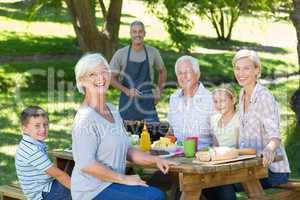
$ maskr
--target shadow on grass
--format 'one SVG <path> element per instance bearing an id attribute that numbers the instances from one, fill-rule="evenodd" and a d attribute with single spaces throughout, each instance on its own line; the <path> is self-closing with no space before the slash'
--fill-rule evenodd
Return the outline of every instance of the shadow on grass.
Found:
<path id="1" fill-rule="evenodd" d="M 278 54 L 288 53 L 288 51 L 283 48 L 272 46 L 260 45 L 262 44 L 257 43 L 241 41 L 238 40 L 222 41 L 215 38 L 202 36 L 200 37 L 196 35 L 190 35 L 190 40 L 192 41 L 192 45 L 194 46 L 198 46 L 209 49 L 222 50 L 236 51 L 242 48 L 247 48 L 260 52 L 264 52 Z"/>
<path id="2" fill-rule="evenodd" d="M 0 5 L 0 16 L 2 16 L 17 20 L 31 22 L 50 22 L 65 23 L 69 24 L 71 23 L 71 19 L 69 13 L 67 9 L 63 7 L 57 7 L 49 5 L 48 4 L 42 7 L 36 14 L 31 16 L 31 15 L 28 11 L 29 8 L 24 1 L 18 1 L 16 2 L 1 2 Z M 96 19 L 96 23 L 99 25 L 103 24 L 103 19 L 98 17 Z M 134 16 L 127 14 L 122 14 L 121 18 L 122 17 L 127 17 L 134 18 Z M 121 25 L 130 25 L 127 23 L 121 22 Z M 98 9 L 96 12 L 100 12 Z"/>
<path id="3" fill-rule="evenodd" d="M 243 48 L 246 48 L 254 50 L 259 52 L 263 52 L 275 54 L 284 54 L 289 52 L 286 49 L 278 47 L 262 45 L 258 43 L 252 42 L 239 41 L 239 40 L 222 41 L 212 37 L 200 36 L 190 34 L 189 36 L 189 40 L 190 40 L 193 47 L 200 47 L 213 50 L 223 50 L 235 52 Z M 146 38 L 146 43 L 150 45 L 154 46 L 160 49 L 161 50 L 172 49 L 172 45 L 168 42 L 164 42 L 157 40 L 153 40 Z M 120 46 L 124 46 L 130 43 L 130 39 L 126 38 L 122 38 L 121 40 L 120 38 Z"/>
<path id="4" fill-rule="evenodd" d="M 22 137 L 21 133 L 17 134 L 8 133 L 4 131 L 2 133 L 1 131 L 0 138 L 0 142 L 1 140 L 0 144 L 1 148 L 2 146 L 11 145 L 15 145 L 19 143 Z M 13 129 L 17 131 L 15 132 L 18 132 L 18 129 L 15 127 L 10 127 L 10 125 L 8 124 L 6 124 L 5 128 L 9 128 L 8 127 Z"/>
<path id="5" fill-rule="evenodd" d="M 56 149 L 62 149 L 69 148 L 71 145 L 71 132 L 69 133 L 66 132 L 66 130 L 62 130 L 58 131 L 50 131 L 49 134 L 48 138 L 46 142 L 49 150 Z"/>
<path id="6" fill-rule="evenodd" d="M 300 128 L 295 127 L 295 125 L 291 126 L 289 126 L 287 132 L 287 137 L 285 142 L 285 146 L 290 163 L 291 170 L 292 172 L 291 174 L 292 178 L 300 178 L 300 164 L 299 162 L 300 158 L 300 154 L 295 152 L 299 152 L 300 150 Z"/>
<path id="7" fill-rule="evenodd" d="M 79 48 L 76 44 L 76 39 L 73 37 L 67 37 L 63 38 L 59 37 L 42 37 L 36 36 L 29 34 L 24 34 L 13 32 L 5 31 L 1 31 L 0 41 L 0 56 L 17 56 L 40 55 L 49 55 L 72 54 L 80 54 L 81 52 Z"/>
<path id="8" fill-rule="evenodd" d="M 32 62 L 12 63 L 4 64 L 0 65 L 6 74 L 11 77 L 10 80 L 15 80 L 22 79 L 24 83 L 20 89 L 27 91 L 49 91 L 60 88 L 61 89 L 75 91 L 76 89 L 75 84 L 74 67 L 77 60 L 76 59 L 70 60 L 41 61 Z M 199 60 L 201 71 L 201 80 L 207 82 L 214 84 L 219 84 L 225 82 L 235 82 L 231 61 L 234 55 L 233 53 L 223 53 L 221 54 L 191 54 Z M 286 74 L 287 64 L 283 61 L 272 59 L 262 59 L 263 63 L 262 77 L 271 76 L 274 72 Z M 174 65 L 176 61 L 182 54 L 172 51 L 166 51 L 160 50 L 161 54 L 168 72 L 168 81 L 173 82 L 177 81 L 174 69 Z"/>
<path id="9" fill-rule="evenodd" d="M 77 60 L 73 60 L 69 59 L 70 60 L 46 61 L 26 62 L 18 63 L 0 64 L 5 73 L 10 74 L 14 77 L 11 79 L 17 82 L 19 81 L 24 83 L 20 86 L 19 90 L 23 90 L 28 91 L 26 90 L 37 91 L 50 91 L 54 89 L 62 88 L 69 89 L 67 88 L 73 89 L 72 88 L 76 89 L 75 84 L 75 80 L 74 67 Z"/>
<path id="10" fill-rule="evenodd" d="M 203 81 L 210 82 L 215 84 L 219 84 L 223 82 L 230 82 L 235 81 L 232 68 L 232 60 L 235 54 L 236 50 L 242 47 L 245 47 L 259 51 L 274 53 L 287 53 L 286 49 L 275 47 L 265 48 L 261 45 L 256 43 L 245 42 L 239 41 L 227 41 L 229 42 L 219 41 L 214 38 L 204 37 L 200 37 L 193 35 L 190 36 L 194 41 L 194 45 L 197 46 L 210 49 L 229 50 L 229 52 L 223 53 L 200 54 L 198 53 L 190 54 L 199 60 L 201 71 L 201 78 Z M 166 67 L 168 71 L 168 80 L 175 81 L 176 77 L 174 71 L 174 65 L 177 59 L 185 54 L 179 53 L 172 49 L 171 45 L 167 42 L 156 40 L 150 40 L 146 39 L 146 44 L 152 45 L 159 49 L 164 61 Z M 274 59 L 267 59 L 261 58 L 262 62 L 262 78 L 267 77 L 265 76 L 271 77 L 275 74 L 287 74 L 287 63 L 284 62 L 274 57 Z M 123 46 L 130 44 L 130 39 L 124 38 L 120 40 L 120 45 Z"/>
<path id="11" fill-rule="evenodd" d="M 0 16 L 4 16 L 12 19 L 24 21 L 44 21 L 63 23 L 71 23 L 71 20 L 68 11 L 64 8 L 60 8 L 51 6 L 47 6 L 39 10 L 34 16 L 30 16 L 28 4 L 27 6 L 24 2 L 25 1 L 18 1 L 16 2 L 1 2 L 0 5 Z"/>
<path id="12" fill-rule="evenodd" d="M 0 162 L 0 184 L 2 185 L 7 184 L 13 181 L 17 180 L 16 171 L 14 163 L 14 157 L 0 152 L 1 161 Z"/>

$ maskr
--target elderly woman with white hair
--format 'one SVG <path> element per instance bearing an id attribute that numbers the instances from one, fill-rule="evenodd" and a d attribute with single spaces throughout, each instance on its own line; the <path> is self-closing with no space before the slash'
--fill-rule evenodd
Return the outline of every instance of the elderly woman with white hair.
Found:
<path id="1" fill-rule="evenodd" d="M 211 131 L 210 118 L 213 113 L 213 101 L 211 93 L 208 91 L 200 81 L 200 71 L 199 64 L 197 59 L 191 56 L 182 56 L 176 61 L 175 66 L 175 71 L 180 89 L 171 95 L 169 103 L 168 119 L 170 124 L 170 129 L 169 134 L 174 134 L 177 138 L 178 141 L 183 141 L 186 137 L 193 136 L 198 137 L 198 149 L 212 145 L 212 138 Z"/>
<path id="2" fill-rule="evenodd" d="M 106 102 L 106 93 L 109 87 L 110 81 L 110 73 L 107 61 L 98 53 L 84 55 L 76 65 L 75 69 L 76 81 L 77 87 L 80 93 L 84 94 L 84 99 L 82 104 L 78 110 L 74 120 L 72 135 L 72 148 L 75 165 L 72 173 L 71 182 L 71 191 L 73 200 L 122 200 L 126 199 L 135 200 L 161 200 L 165 198 L 163 193 L 158 188 L 150 187 L 137 175 L 125 175 L 126 159 L 142 165 L 156 164 L 163 173 L 167 173 L 171 162 L 144 153 L 130 146 L 122 120 L 119 113 L 112 104 Z"/>
<path id="3" fill-rule="evenodd" d="M 284 148 L 282 142 L 280 134 L 280 116 L 277 102 L 269 90 L 258 82 L 261 72 L 261 67 L 260 60 L 256 52 L 252 50 L 244 49 L 237 52 L 232 62 L 234 70 L 235 77 L 242 89 L 240 93 L 239 103 L 240 107 L 240 148 L 255 148 L 258 154 L 263 155 L 263 165 L 269 168 L 269 177 L 260 181 L 263 188 L 268 188 L 285 183 L 288 181 L 290 170 L 288 159 Z M 283 156 L 283 160 L 279 162 L 273 162 L 276 155 L 280 155 Z"/>

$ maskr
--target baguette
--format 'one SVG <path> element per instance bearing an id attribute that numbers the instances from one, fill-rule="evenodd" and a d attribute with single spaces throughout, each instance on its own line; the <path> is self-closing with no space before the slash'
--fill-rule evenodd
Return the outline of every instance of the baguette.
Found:
<path id="1" fill-rule="evenodd" d="M 237 150 L 240 156 L 241 155 L 255 155 L 256 153 L 256 149 L 252 148 L 244 148 L 242 149 L 237 149 Z"/>
<path id="2" fill-rule="evenodd" d="M 216 148 L 212 148 L 213 152 L 211 152 L 211 160 L 213 161 L 228 160 L 232 159 L 237 158 L 239 154 L 238 155 L 238 151 L 234 148 L 218 147 Z"/>

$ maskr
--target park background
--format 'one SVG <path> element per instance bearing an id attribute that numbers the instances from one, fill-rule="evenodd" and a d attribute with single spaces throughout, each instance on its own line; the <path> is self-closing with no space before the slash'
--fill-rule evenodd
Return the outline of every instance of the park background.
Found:
<path id="1" fill-rule="evenodd" d="M 232 30 L 231 39 L 218 36 L 207 14 L 212 8 L 209 2 L 224 2 L 222 8 L 233 6 L 229 2 L 240 2 L 227 0 L 221 1 L 191 1 L 157 0 L 153 1 L 131 0 L 116 0 L 121 3 L 119 31 L 114 25 L 109 31 L 113 30 L 113 46 L 106 45 L 106 49 L 101 49 L 102 41 L 96 41 L 99 46 L 83 45 L 75 33 L 66 3 L 82 2 L 82 12 L 90 11 L 83 5 L 91 5 L 99 33 L 104 24 L 109 25 L 109 20 L 117 20 L 118 12 L 113 11 L 119 6 L 117 5 L 110 10 L 111 1 L 95 1 L 91 4 L 86 1 L 66 0 L 65 2 L 57 0 L 46 1 L 24 0 L 0 0 L 0 185 L 17 180 L 14 163 L 14 157 L 18 143 L 22 137 L 20 129 L 19 114 L 27 105 L 39 105 L 45 108 L 50 114 L 50 129 L 47 143 L 49 150 L 70 148 L 71 142 L 72 120 L 83 97 L 75 89 L 74 65 L 84 51 L 99 51 L 109 58 L 114 50 L 129 43 L 129 26 L 132 21 L 137 20 L 144 21 L 146 28 L 146 44 L 152 45 L 159 49 L 167 68 L 169 85 L 163 92 L 161 101 L 157 107 L 161 120 L 165 121 L 168 108 L 168 99 L 170 95 L 176 88 L 176 77 L 174 71 L 174 64 L 179 55 L 190 54 L 198 58 L 201 68 L 201 81 L 211 90 L 223 82 L 234 84 L 238 92 L 239 88 L 234 79 L 231 62 L 236 50 L 245 47 L 256 50 L 261 58 L 263 68 L 261 82 L 271 90 L 280 106 L 281 120 L 281 134 L 288 154 L 292 169 L 292 178 L 300 178 L 300 141 L 299 130 L 296 126 L 297 118 L 290 105 L 292 96 L 299 87 L 299 69 L 297 49 L 297 36 L 295 27 L 290 18 L 297 4 L 299 9 L 299 0 L 291 1 L 289 5 L 268 6 L 271 1 L 264 0 L 259 1 L 262 5 L 251 6 L 252 0 L 247 1 L 249 7 L 236 7 L 241 10 Z M 119 92 L 111 88 L 108 94 L 108 99 L 117 106 Z M 195 10 L 194 4 L 207 3 L 208 10 Z M 100 5 L 105 6 L 106 11 L 104 19 L 103 9 Z M 92 32 L 88 39 L 93 43 Z M 229 11 L 224 9 L 225 15 Z"/>

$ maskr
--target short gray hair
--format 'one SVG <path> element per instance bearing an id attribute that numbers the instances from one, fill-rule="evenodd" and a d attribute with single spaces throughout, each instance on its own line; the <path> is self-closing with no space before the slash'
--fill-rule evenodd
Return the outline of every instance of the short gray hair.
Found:
<path id="1" fill-rule="evenodd" d="M 83 56 L 80 59 L 77 63 L 75 67 L 75 75 L 77 88 L 80 93 L 85 94 L 85 91 L 83 86 L 81 85 L 80 78 L 97 67 L 99 65 L 103 65 L 107 67 L 109 71 L 109 65 L 106 59 L 99 53 L 88 53 Z"/>
<path id="2" fill-rule="evenodd" d="M 179 58 L 177 60 L 175 64 L 175 72 L 177 76 L 178 69 L 178 65 L 179 63 L 187 61 L 191 63 L 192 65 L 193 70 L 196 74 L 200 74 L 200 68 L 199 63 L 197 59 L 191 56 L 186 55 L 182 56 Z"/>
<path id="3" fill-rule="evenodd" d="M 257 78 L 259 78 L 261 73 L 261 64 L 260 59 L 257 53 L 255 52 L 257 51 L 246 49 L 242 49 L 238 51 L 234 57 L 232 61 L 233 68 L 234 67 L 236 66 L 236 62 L 241 59 L 243 58 L 247 58 L 251 60 L 253 62 L 254 66 L 260 70 L 260 73 L 259 73 Z"/>
<path id="4" fill-rule="evenodd" d="M 145 32 L 145 27 L 143 22 L 141 21 L 135 20 L 137 21 L 133 21 L 130 25 L 130 31 L 132 27 L 136 25 L 141 26 Z"/>

